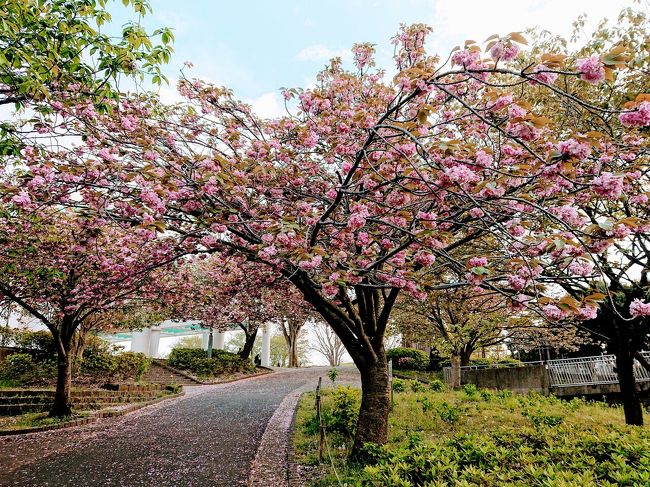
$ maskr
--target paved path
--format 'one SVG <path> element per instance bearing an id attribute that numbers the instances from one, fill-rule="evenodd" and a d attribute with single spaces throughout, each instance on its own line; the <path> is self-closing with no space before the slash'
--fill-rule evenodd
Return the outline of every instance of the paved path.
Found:
<path id="1" fill-rule="evenodd" d="M 230 486 L 247 485 L 252 463 L 269 420 L 285 397 L 300 387 L 315 387 L 318 376 L 325 376 L 327 367 L 300 369 L 279 369 L 276 373 L 229 384 L 186 388 L 186 396 L 158 404 L 123 417 L 107 419 L 88 426 L 22 436 L 0 438 L 0 486 L 193 486 Z M 355 369 L 345 367 L 340 379 L 347 382 L 359 380 Z"/>

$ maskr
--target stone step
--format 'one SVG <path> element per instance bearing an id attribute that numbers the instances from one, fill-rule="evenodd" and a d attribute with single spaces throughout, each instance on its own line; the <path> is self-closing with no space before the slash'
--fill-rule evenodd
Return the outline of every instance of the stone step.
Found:
<path id="1" fill-rule="evenodd" d="M 134 397 L 146 397 L 150 398 L 155 397 L 161 392 L 157 390 L 155 391 L 90 391 L 83 393 L 72 393 L 70 397 L 74 400 L 96 400 L 111 399 L 115 398 L 119 401 L 127 401 Z M 20 394 L 9 396 L 0 396 L 0 404 L 4 404 L 21 402 L 25 402 L 26 397 L 32 402 L 51 401 L 55 393 L 45 394 L 41 391 L 21 391 Z"/>
<path id="2" fill-rule="evenodd" d="M 147 382 L 163 384 L 168 384 L 172 383 L 184 385 L 196 385 L 201 383 L 191 378 L 162 366 L 154 362 L 143 376 L 143 380 Z"/>

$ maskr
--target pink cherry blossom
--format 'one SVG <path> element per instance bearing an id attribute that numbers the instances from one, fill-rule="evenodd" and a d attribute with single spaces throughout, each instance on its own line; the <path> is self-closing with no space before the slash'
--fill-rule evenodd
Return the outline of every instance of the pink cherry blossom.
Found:
<path id="1" fill-rule="evenodd" d="M 650 303 L 637 298 L 631 302 L 630 307 L 630 313 L 632 317 L 639 317 L 650 316 Z"/>
<path id="2" fill-rule="evenodd" d="M 619 120 L 624 126 L 631 127 L 642 127 L 650 125 L 650 102 L 646 101 L 642 101 L 633 111 L 627 111 L 619 115 Z"/>
<path id="3" fill-rule="evenodd" d="M 592 57 L 577 59 L 576 62 L 576 66 L 580 74 L 580 78 L 593 84 L 597 83 L 605 79 L 605 71 L 603 63 L 597 55 L 590 56 Z"/>
<path id="4" fill-rule="evenodd" d="M 624 186 L 622 178 L 610 172 L 603 172 L 601 175 L 593 180 L 593 184 L 594 190 L 597 195 L 611 199 L 617 199 L 622 195 Z"/>

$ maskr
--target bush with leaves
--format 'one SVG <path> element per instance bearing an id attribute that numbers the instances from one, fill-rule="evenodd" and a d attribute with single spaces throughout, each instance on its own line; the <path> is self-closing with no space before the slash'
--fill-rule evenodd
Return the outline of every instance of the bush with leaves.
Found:
<path id="1" fill-rule="evenodd" d="M 392 390 L 395 392 L 404 392 L 406 388 L 406 381 L 402 379 L 396 378 L 395 377 L 392 381 Z"/>
<path id="2" fill-rule="evenodd" d="M 255 367 L 249 360 L 243 359 L 238 355 L 233 353 L 222 350 L 213 350 L 213 356 L 208 359 L 206 350 L 191 348 L 173 348 L 168 358 L 168 364 L 172 367 L 183 370 L 187 370 L 199 377 L 208 378 L 225 374 L 244 373 L 249 373 L 255 371 Z"/>
<path id="3" fill-rule="evenodd" d="M 152 360 L 142 353 L 134 352 L 120 352 L 115 357 L 115 362 L 116 364 L 115 373 L 120 379 L 133 378 L 139 381 L 148 370 L 152 362 Z"/>
<path id="4" fill-rule="evenodd" d="M 576 435 L 571 427 L 558 424 L 541 435 L 528 428 L 490 434 L 458 434 L 446 442 L 434 444 L 421 441 L 409 441 L 408 445 L 398 449 L 373 448 L 375 464 L 365 468 L 362 479 L 358 485 L 368 486 L 399 487 L 414 485 L 480 485 L 491 486 L 512 485 L 541 486 L 562 485 L 569 486 L 624 485 L 633 486 L 650 485 L 650 437 L 647 431 L 640 428 L 614 427 L 607 431 L 592 431 L 588 434 Z"/>
<path id="5" fill-rule="evenodd" d="M 442 380 L 438 379 L 433 380 L 429 382 L 429 387 L 431 391 L 436 392 L 441 392 L 445 390 L 446 390 L 446 385 Z"/>
<path id="6" fill-rule="evenodd" d="M 332 409 L 329 413 L 329 420 L 327 426 L 331 430 L 346 436 L 353 436 L 359 413 L 360 401 L 360 390 L 350 387 L 345 387 L 339 386 L 333 394 L 333 405 Z"/>
<path id="7" fill-rule="evenodd" d="M 25 353 L 15 353 L 7 356 L 0 364 L 0 379 L 25 385 L 32 385 L 54 377 L 55 373 L 55 366 L 53 361 L 49 360 L 35 360 L 31 354 Z"/>
<path id="8" fill-rule="evenodd" d="M 387 351 L 386 355 L 389 360 L 393 360 L 393 366 L 395 369 L 414 370 L 426 370 L 428 366 L 429 360 L 428 355 L 423 351 L 411 348 L 401 347 L 397 347 Z"/>

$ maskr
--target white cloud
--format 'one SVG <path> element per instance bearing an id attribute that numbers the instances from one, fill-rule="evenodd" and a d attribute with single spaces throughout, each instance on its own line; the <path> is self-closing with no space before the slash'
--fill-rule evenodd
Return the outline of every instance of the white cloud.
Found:
<path id="1" fill-rule="evenodd" d="M 163 25 L 171 28 L 175 36 L 181 35 L 187 32 L 191 24 L 191 20 L 186 13 L 179 13 L 178 11 L 162 10 L 155 13 L 155 18 Z"/>
<path id="2" fill-rule="evenodd" d="M 249 102 L 252 107 L 255 114 L 263 118 L 275 118 L 286 114 L 285 106 L 278 93 L 274 92 L 268 92 L 270 93 L 265 93 Z"/>
<path id="3" fill-rule="evenodd" d="M 467 39 L 472 39 L 480 43 L 488 36 L 494 34 L 504 35 L 510 32 L 538 26 L 569 39 L 572 31 L 572 23 L 581 13 L 588 13 L 588 27 L 594 27 L 598 21 L 605 17 L 614 21 L 621 9 L 630 4 L 629 0 L 501 0 L 497 2 L 487 2 L 483 0 L 460 0 L 448 1 L 442 0 L 435 3 L 432 18 L 427 22 L 433 27 L 432 44 L 433 50 L 445 55 L 451 48 Z"/>
<path id="4" fill-rule="evenodd" d="M 318 44 L 303 48 L 296 56 L 298 60 L 305 61 L 326 61 L 336 57 L 340 57 L 343 59 L 348 60 L 352 59 L 352 52 L 348 49 L 333 50 L 322 44 Z"/>

